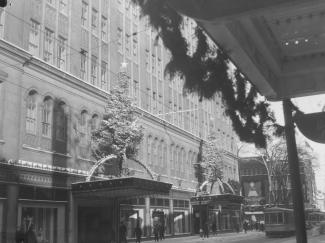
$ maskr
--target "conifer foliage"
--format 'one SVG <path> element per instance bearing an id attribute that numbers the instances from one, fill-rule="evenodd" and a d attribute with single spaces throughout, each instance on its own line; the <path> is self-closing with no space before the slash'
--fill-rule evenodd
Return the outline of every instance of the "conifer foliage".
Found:
<path id="1" fill-rule="evenodd" d="M 195 37 L 197 41 L 196 49 L 192 55 L 189 49 L 189 41 L 182 35 L 183 17 L 169 7 L 166 0 L 132 0 L 134 3 L 139 5 L 143 16 L 148 17 L 150 25 L 157 30 L 158 34 L 157 38 L 161 38 L 164 45 L 171 53 L 171 58 L 165 69 L 165 75 L 169 75 L 172 79 L 175 75 L 179 75 L 185 80 L 184 87 L 184 91 L 197 93 L 202 101 L 203 98 L 211 99 L 217 91 L 221 93 L 227 114 L 232 121 L 233 128 L 241 140 L 245 142 L 255 143 L 257 147 L 266 147 L 267 136 L 264 132 L 266 126 L 277 126 L 267 103 L 264 98 L 260 96 L 257 89 L 243 76 L 239 70 L 235 70 L 233 74 L 229 75 L 230 71 L 229 59 L 227 53 L 219 47 L 211 42 L 200 26 L 196 26 Z"/>
<path id="2" fill-rule="evenodd" d="M 143 129 L 137 122 L 138 117 L 136 113 L 136 108 L 132 104 L 132 100 L 128 95 L 129 80 L 125 72 L 120 72 L 118 75 L 118 80 L 116 86 L 112 88 L 111 92 L 108 97 L 103 119 L 98 129 L 93 132 L 92 137 L 92 151 L 95 158 L 99 160 L 109 155 L 115 155 L 121 172 L 122 168 L 122 164 L 125 158 L 135 158 L 138 151 L 138 147 L 140 144 L 143 137 Z"/>

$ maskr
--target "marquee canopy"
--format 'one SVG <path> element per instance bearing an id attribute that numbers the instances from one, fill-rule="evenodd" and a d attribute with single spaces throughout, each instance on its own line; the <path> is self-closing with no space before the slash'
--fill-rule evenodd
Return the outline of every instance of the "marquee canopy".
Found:
<path id="1" fill-rule="evenodd" d="M 257 86 L 261 93 L 271 100 L 278 100 L 293 97 L 324 93 L 325 89 L 325 15 L 325 1 L 320 0 L 195 0 L 168 0 L 169 5 L 179 12 L 195 19 L 207 32 L 215 42 L 227 51 L 235 65 Z"/>

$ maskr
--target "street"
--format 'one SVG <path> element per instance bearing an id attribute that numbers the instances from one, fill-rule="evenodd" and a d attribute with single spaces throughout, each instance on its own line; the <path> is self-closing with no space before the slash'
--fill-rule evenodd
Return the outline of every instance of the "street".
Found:
<path id="1" fill-rule="evenodd" d="M 187 242 L 196 243 L 202 242 L 209 243 L 217 243 L 221 242 L 226 243 L 254 243 L 295 243 L 295 237 L 279 238 L 270 238 L 266 237 L 264 232 L 249 232 L 245 235 L 242 231 L 241 233 L 226 233 L 215 236 L 210 237 L 207 239 L 201 239 L 198 235 L 194 236 L 175 238 L 166 239 L 161 242 L 164 243 L 189 243 Z M 308 243 L 325 243 L 325 235 L 319 236 L 312 236 L 310 233 L 308 236 Z M 148 242 L 154 242 L 153 240 Z"/>

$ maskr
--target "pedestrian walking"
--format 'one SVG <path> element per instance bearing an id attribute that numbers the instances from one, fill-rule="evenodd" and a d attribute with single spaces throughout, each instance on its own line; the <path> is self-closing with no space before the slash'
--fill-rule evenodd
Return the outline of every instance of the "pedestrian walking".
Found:
<path id="1" fill-rule="evenodd" d="M 243 228 L 245 233 L 247 233 L 248 225 L 247 221 L 245 220 L 243 224 Z"/>
<path id="2" fill-rule="evenodd" d="M 204 230 L 203 228 L 204 233 L 203 231 L 204 234 L 204 238 L 209 238 L 209 226 L 207 221 L 204 225 Z"/>
<path id="3" fill-rule="evenodd" d="M 159 240 L 159 226 L 160 225 L 156 224 L 154 226 L 154 236 L 155 242 L 158 242 Z"/>
<path id="4" fill-rule="evenodd" d="M 136 243 L 141 243 L 142 231 L 139 224 L 138 223 L 135 229 Z"/>
<path id="5" fill-rule="evenodd" d="M 161 224 L 159 228 L 159 234 L 160 240 L 166 239 L 165 238 L 164 236 L 165 228 L 164 224 Z"/>
<path id="6" fill-rule="evenodd" d="M 215 236 L 217 233 L 216 224 L 215 220 L 212 224 L 212 231 Z"/>
<path id="7" fill-rule="evenodd" d="M 123 222 L 121 222 L 119 229 L 120 243 L 127 243 L 127 239 L 126 236 L 127 232 L 127 228 Z"/>

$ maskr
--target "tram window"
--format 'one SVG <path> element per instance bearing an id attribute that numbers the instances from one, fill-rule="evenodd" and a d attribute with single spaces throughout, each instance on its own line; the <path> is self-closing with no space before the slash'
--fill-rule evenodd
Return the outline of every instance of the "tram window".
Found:
<path id="1" fill-rule="evenodd" d="M 265 222 L 266 224 L 270 224 L 270 214 L 265 214 Z"/>
<path id="2" fill-rule="evenodd" d="M 270 216 L 270 223 L 272 224 L 276 224 L 277 222 L 277 215 L 274 213 L 273 212 Z"/>
<path id="3" fill-rule="evenodd" d="M 278 222 L 276 223 L 281 224 L 285 223 L 284 222 L 283 217 L 283 213 L 278 213 Z"/>

